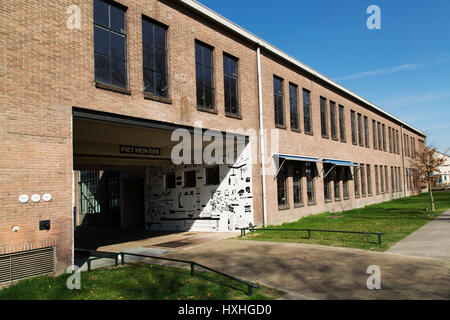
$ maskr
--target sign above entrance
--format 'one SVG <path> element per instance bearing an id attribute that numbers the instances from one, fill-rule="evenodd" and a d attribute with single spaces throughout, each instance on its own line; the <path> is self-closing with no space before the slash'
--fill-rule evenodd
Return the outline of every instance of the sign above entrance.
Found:
<path id="1" fill-rule="evenodd" d="M 149 155 L 150 156 L 160 156 L 161 152 L 160 148 L 145 147 L 135 146 L 130 146 L 120 145 L 120 153 L 129 154 Z"/>

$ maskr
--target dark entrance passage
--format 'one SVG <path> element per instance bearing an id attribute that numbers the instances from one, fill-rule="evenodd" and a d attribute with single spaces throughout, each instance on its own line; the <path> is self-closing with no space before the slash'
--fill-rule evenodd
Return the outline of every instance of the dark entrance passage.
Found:
<path id="1" fill-rule="evenodd" d="M 77 188 L 77 206 L 78 210 L 76 225 L 120 225 L 120 172 L 116 171 L 83 170 L 81 171 L 76 171 L 75 176 L 78 181 Z"/>

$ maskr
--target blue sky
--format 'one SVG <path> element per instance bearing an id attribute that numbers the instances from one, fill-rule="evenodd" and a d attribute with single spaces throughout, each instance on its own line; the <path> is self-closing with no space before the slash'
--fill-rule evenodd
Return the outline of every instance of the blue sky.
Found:
<path id="1" fill-rule="evenodd" d="M 343 0 L 339 1 L 325 0 L 306 1 L 302 0 L 246 0 L 200 0 L 201 3 L 325 75 L 396 116 L 428 134 L 428 143 L 433 143 L 443 151 L 450 148 L 450 1 L 446 0 L 418 1 L 408 0 Z M 366 21 L 369 16 L 365 10 L 372 4 L 380 6 L 381 12 L 381 30 L 369 30 L 366 25 Z"/>

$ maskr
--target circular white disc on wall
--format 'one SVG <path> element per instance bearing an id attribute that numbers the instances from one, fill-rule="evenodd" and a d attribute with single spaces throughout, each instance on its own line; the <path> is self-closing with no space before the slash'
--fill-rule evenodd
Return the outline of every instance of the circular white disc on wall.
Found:
<path id="1" fill-rule="evenodd" d="M 19 196 L 19 200 L 21 203 L 25 203 L 28 202 L 29 198 L 30 197 L 26 194 L 23 194 Z"/>
<path id="2" fill-rule="evenodd" d="M 31 200 L 34 202 L 39 202 L 41 198 L 39 194 L 34 194 L 31 196 Z"/>
<path id="3" fill-rule="evenodd" d="M 48 193 L 45 193 L 42 197 L 43 200 L 47 202 L 51 200 L 52 199 L 52 195 Z"/>

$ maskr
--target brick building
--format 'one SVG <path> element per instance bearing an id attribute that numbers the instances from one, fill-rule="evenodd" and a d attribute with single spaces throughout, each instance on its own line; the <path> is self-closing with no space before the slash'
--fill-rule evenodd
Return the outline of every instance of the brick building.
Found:
<path id="1" fill-rule="evenodd" d="M 124 0 L 52 1 L 18 0 L 2 4 L 0 13 L 3 29 L 1 36 L 0 137 L 3 153 L 0 160 L 0 282 L 9 280 L 6 269 L 14 263 L 18 264 L 16 278 L 50 270 L 63 271 L 73 260 L 74 226 L 86 224 L 115 224 L 124 228 L 137 227 L 149 229 L 223 231 L 249 225 L 278 224 L 316 213 L 348 209 L 419 193 L 408 161 L 425 143 L 425 134 L 310 68 L 193 0 Z M 234 146 L 243 141 L 243 148 L 233 152 L 234 164 L 173 164 L 171 152 L 177 143 L 170 139 L 176 129 L 196 134 L 200 122 L 203 129 L 230 135 L 229 142 Z M 36 271 L 18 265 L 33 255 L 41 269 Z M 199 145 L 192 144 L 191 151 L 206 150 L 208 143 L 204 141 Z M 280 139 L 276 147 L 269 138 L 275 132 Z M 256 141 L 246 133 L 250 129 L 256 133 Z M 75 27 L 79 17 L 80 28 Z"/>

